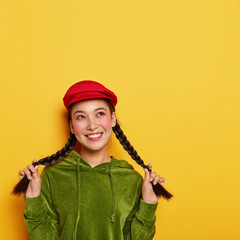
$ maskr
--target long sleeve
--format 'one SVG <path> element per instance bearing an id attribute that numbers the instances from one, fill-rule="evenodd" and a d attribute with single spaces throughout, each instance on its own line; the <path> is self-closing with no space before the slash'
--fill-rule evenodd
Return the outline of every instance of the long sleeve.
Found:
<path id="1" fill-rule="evenodd" d="M 125 223 L 123 231 L 124 236 L 124 240 L 152 240 L 154 236 L 155 232 L 155 219 L 156 221 L 155 213 L 157 206 L 157 204 L 149 204 L 144 202 L 141 198 L 141 183 L 138 190 L 138 192 L 134 206 Z"/>
<path id="2" fill-rule="evenodd" d="M 42 184 L 41 193 L 38 197 L 34 198 L 25 198 L 26 208 L 24 215 L 24 219 L 28 230 L 29 237 L 33 240 L 55 240 L 59 239 L 58 226 L 58 216 L 55 210 L 51 201 L 51 196 L 50 192 L 49 183 L 46 175 L 43 171 L 42 178 Z"/>

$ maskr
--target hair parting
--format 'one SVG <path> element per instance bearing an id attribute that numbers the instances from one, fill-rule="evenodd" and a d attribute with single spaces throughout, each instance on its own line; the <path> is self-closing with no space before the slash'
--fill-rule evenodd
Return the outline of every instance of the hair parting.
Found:
<path id="1" fill-rule="evenodd" d="M 51 154 L 53 155 L 41 159 L 37 162 L 33 163 L 34 168 L 37 165 L 52 165 L 59 161 L 65 157 L 71 152 L 74 147 L 76 143 L 76 139 L 74 134 L 70 133 L 70 136 L 65 146 L 60 150 L 54 154 Z M 30 181 L 27 177 L 26 174 L 18 183 L 14 188 L 12 192 L 12 194 L 17 195 L 19 195 L 26 192 L 28 185 Z"/>

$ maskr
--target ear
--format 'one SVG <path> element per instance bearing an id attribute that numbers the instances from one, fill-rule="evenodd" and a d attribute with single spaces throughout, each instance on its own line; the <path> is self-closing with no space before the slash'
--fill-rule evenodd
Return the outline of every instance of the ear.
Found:
<path id="1" fill-rule="evenodd" d="M 112 114 L 112 125 L 110 126 L 115 127 L 117 119 L 116 117 L 116 113 L 114 111 Z"/>
<path id="2" fill-rule="evenodd" d="M 73 130 L 72 120 L 70 120 L 69 123 L 70 130 L 73 135 L 74 133 L 74 128 Z"/>

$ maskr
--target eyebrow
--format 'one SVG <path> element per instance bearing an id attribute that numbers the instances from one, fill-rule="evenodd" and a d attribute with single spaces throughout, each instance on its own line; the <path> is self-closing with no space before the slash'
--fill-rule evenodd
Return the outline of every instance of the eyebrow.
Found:
<path id="1" fill-rule="evenodd" d="M 107 111 L 105 108 L 101 107 L 96 109 L 95 108 L 94 112 L 101 110 L 103 110 Z M 84 111 L 76 110 L 78 111 L 74 112 L 74 116 L 76 113 L 86 113 Z"/>

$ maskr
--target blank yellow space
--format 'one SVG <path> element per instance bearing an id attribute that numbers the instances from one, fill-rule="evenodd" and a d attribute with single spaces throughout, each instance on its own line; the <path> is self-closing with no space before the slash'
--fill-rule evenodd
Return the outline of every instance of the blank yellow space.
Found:
<path id="1" fill-rule="evenodd" d="M 152 162 L 154 170 L 166 178 L 166 188 L 175 195 L 169 203 L 160 199 L 157 215 L 155 240 L 239 240 L 240 190 L 239 184 L 240 168 L 239 158 L 240 154 L 240 101 L 239 97 L 240 83 L 240 14 L 240 4 L 238 0 L 166 1 L 135 1 L 98 1 L 94 0 L 86 1 L 21 1 L 11 0 L 0 3 L 0 38 L 1 140 L 2 164 L 0 204 L 1 208 L 0 239 L 27 240 L 27 233 L 23 220 L 24 204 L 23 199 L 9 195 L 17 180 L 17 173 L 35 158 L 40 158 L 52 154 L 61 148 L 67 140 L 69 132 L 66 120 L 66 113 L 62 103 L 62 97 L 69 86 L 79 80 L 90 79 L 101 82 L 115 92 L 119 99 L 117 113 L 123 129 L 129 139 L 146 163 Z M 110 153 L 119 158 L 127 159 L 139 172 L 143 173 L 142 169 L 136 165 L 113 136 L 110 146 Z"/>

